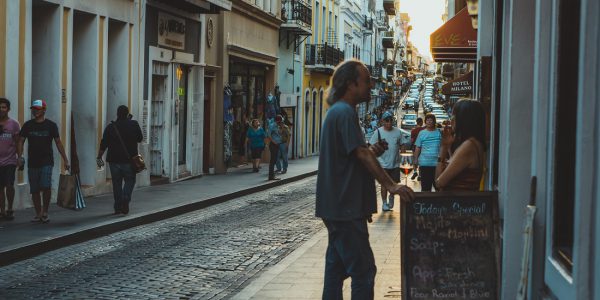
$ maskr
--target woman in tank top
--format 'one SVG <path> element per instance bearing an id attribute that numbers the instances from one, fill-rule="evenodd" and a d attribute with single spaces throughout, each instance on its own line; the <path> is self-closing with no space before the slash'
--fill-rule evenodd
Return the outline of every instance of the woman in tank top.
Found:
<path id="1" fill-rule="evenodd" d="M 436 169 L 436 178 L 435 182 L 436 190 L 449 191 L 478 191 L 483 172 L 483 168 L 485 147 L 485 113 L 482 105 L 479 101 L 466 99 L 461 99 L 454 105 L 451 126 L 446 126 L 443 131 L 440 152 Z"/>

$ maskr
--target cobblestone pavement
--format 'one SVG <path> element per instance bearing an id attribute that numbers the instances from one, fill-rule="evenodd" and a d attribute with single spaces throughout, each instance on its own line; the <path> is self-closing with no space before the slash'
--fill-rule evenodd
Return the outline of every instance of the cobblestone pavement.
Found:
<path id="1" fill-rule="evenodd" d="M 255 276 L 267 267 L 275 264 L 323 228 L 322 222 L 314 216 L 314 199 L 316 176 L 287 185 L 243 197 L 174 218 L 124 231 L 91 241 L 50 252 L 31 259 L 0 268 L 0 299 L 226 299 L 240 290 Z"/>

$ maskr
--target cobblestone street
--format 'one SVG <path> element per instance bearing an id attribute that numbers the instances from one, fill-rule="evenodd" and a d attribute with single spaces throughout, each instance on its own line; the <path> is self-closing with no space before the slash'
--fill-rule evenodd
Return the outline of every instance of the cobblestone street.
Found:
<path id="1" fill-rule="evenodd" d="M 244 197 L 171 219 L 135 228 L 91 241 L 50 252 L 0 269 L 0 299 L 212 299 L 225 299 L 233 295 L 266 267 L 275 264 L 323 228 L 321 221 L 314 217 L 314 193 L 316 176 L 301 181 Z"/>

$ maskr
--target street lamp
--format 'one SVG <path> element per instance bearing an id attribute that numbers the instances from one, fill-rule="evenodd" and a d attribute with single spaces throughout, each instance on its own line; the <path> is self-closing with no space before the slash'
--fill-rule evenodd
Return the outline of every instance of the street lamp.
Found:
<path id="1" fill-rule="evenodd" d="M 472 25 L 473 29 L 478 29 L 478 0 L 466 0 L 468 13 L 471 18 Z"/>

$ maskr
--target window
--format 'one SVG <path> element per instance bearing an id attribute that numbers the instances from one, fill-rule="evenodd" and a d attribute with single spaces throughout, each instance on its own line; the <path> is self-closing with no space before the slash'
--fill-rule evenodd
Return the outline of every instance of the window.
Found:
<path id="1" fill-rule="evenodd" d="M 575 182 L 575 164 L 576 158 L 577 114 L 579 41 L 580 26 L 578 21 L 573 21 L 580 19 L 580 10 L 581 0 L 560 0 L 558 15 L 558 40 L 556 65 L 557 69 L 556 86 L 555 128 L 553 193 L 552 240 L 552 256 L 558 262 L 569 272 L 572 272 L 573 262 Z"/>
<path id="2" fill-rule="evenodd" d="M 312 44 L 319 44 L 318 34 L 319 18 L 319 11 L 320 9 L 319 2 L 316 2 L 315 16 L 314 21 L 315 19 L 313 31 L 314 43 Z"/>
<path id="3" fill-rule="evenodd" d="M 321 40 L 323 44 L 326 40 L 327 42 L 325 31 L 326 33 L 326 9 L 325 5 L 323 5 L 322 10 L 322 14 L 321 33 Z"/>

